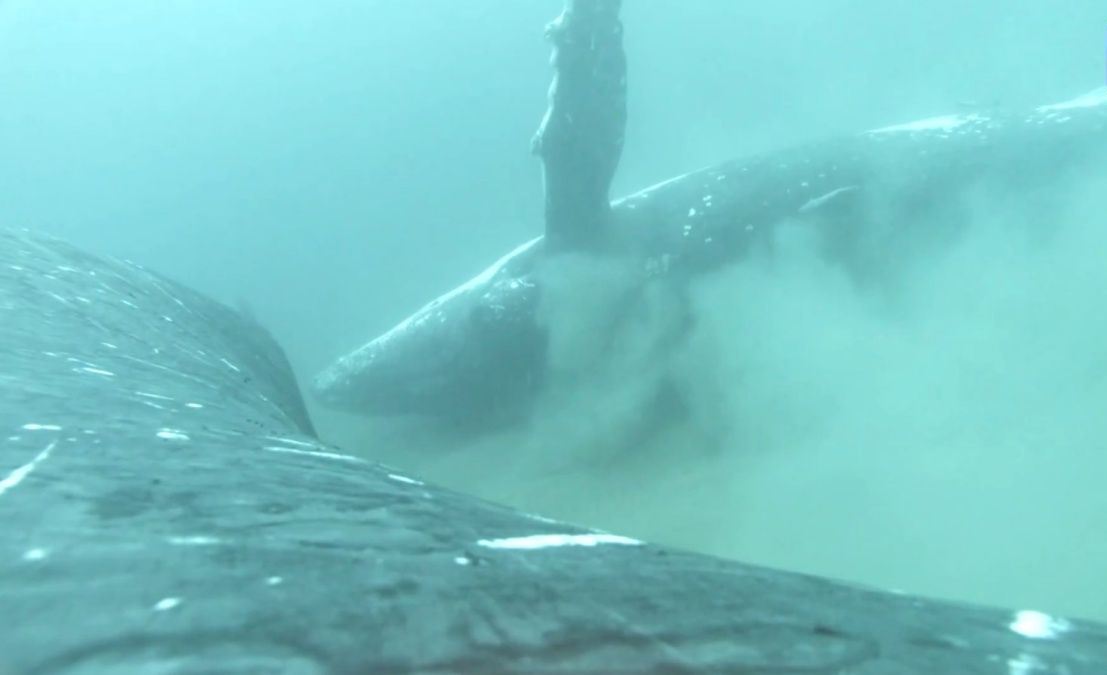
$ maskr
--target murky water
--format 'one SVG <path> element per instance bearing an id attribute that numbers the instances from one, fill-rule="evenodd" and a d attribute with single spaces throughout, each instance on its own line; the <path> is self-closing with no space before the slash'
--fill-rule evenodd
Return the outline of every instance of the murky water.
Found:
<path id="1" fill-rule="evenodd" d="M 962 239 L 901 271 L 894 291 L 862 284 L 821 259 L 802 232 L 784 230 L 777 257 L 752 259 L 697 281 L 689 294 L 696 326 L 676 350 L 650 351 L 673 327 L 672 299 L 659 292 L 621 335 L 625 348 L 614 358 L 591 340 L 623 282 L 618 262 L 569 261 L 544 310 L 555 339 L 558 373 L 527 424 L 478 436 L 423 423 L 368 422 L 313 409 L 322 434 L 360 455 L 384 460 L 422 477 L 549 515 L 697 550 L 921 593 L 1107 619 L 1101 570 L 1107 566 L 1106 434 L 1107 318 L 1102 309 L 1105 215 L 1087 205 L 1105 184 L 1095 176 L 1072 186 L 1043 240 L 993 194 Z M 541 182 L 527 143 L 542 114 L 550 72 L 541 27 L 560 10 L 559 0 L 448 0 L 234 4 L 121 0 L 85 5 L 57 0 L 0 0 L 0 222 L 57 233 L 95 251 L 132 259 L 250 310 L 278 336 L 302 379 L 541 231 Z M 626 0 L 624 18 L 630 73 L 630 121 L 617 194 L 735 156 L 939 114 L 1021 107 L 1062 100 L 1103 84 L 1103 2 L 1078 0 L 1057 7 L 1037 2 L 919 3 L 834 0 L 752 4 L 721 1 Z"/>

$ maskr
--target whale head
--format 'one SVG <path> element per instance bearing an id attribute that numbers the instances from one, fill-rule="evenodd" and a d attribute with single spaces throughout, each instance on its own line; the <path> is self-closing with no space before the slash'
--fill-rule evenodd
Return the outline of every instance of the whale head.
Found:
<path id="1" fill-rule="evenodd" d="M 540 238 L 518 247 L 473 279 L 434 300 L 390 330 L 335 362 L 314 379 L 314 395 L 326 406 L 362 415 L 423 415 L 453 421 L 478 421 L 512 416 L 541 384 L 545 361 L 546 333 L 537 320 L 539 289 L 532 276 Z"/>

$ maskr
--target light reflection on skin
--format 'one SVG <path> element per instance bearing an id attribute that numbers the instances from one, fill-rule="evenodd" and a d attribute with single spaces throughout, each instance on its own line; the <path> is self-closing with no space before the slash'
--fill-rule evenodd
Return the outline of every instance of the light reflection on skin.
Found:
<path id="1" fill-rule="evenodd" d="M 164 440 L 183 441 L 188 441 L 189 437 L 187 434 L 179 430 L 167 428 L 164 428 L 157 431 L 156 435 Z"/>
<path id="2" fill-rule="evenodd" d="M 598 533 L 596 534 L 545 534 L 489 540 L 482 539 L 477 542 L 482 547 L 497 549 L 516 549 L 531 550 L 551 547 L 570 546 L 595 546 L 600 544 L 639 545 L 643 542 L 626 537 L 615 535 Z"/>
<path id="3" fill-rule="evenodd" d="M 1011 630 L 1025 637 L 1036 639 L 1054 639 L 1071 629 L 1071 624 L 1067 619 L 1053 617 L 1047 614 L 1032 610 L 1023 610 L 1015 613 L 1014 619 L 1008 626 Z"/>
<path id="4" fill-rule="evenodd" d="M 166 611 L 175 608 L 181 603 L 181 599 L 176 597 L 168 597 L 164 598 L 154 605 L 153 609 L 156 611 Z"/>
<path id="5" fill-rule="evenodd" d="M 1030 675 L 1047 670 L 1048 666 L 1039 658 L 1028 654 L 1021 654 L 1014 658 L 1007 660 L 1008 670 L 1008 675 Z"/>

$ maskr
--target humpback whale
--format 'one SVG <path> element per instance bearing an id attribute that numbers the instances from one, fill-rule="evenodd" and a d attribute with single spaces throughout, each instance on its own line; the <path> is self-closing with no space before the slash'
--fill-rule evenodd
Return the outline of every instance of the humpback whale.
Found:
<path id="1" fill-rule="evenodd" d="M 316 397 L 330 407 L 365 415 L 416 414 L 458 420 L 476 420 L 518 415 L 541 389 L 548 373 L 548 330 L 537 314 L 542 295 L 541 266 L 545 260 L 570 250 L 631 261 L 642 281 L 679 289 L 697 276 L 747 259 L 753 252 L 771 246 L 781 225 L 799 225 L 814 232 L 827 259 L 861 276 L 898 264 L 903 255 L 956 235 L 971 219 L 973 199 L 983 191 L 1001 193 L 1011 209 L 1041 209 L 1083 174 L 1107 168 L 1107 87 L 1064 102 L 1008 112 L 994 110 L 939 116 L 732 161 L 684 174 L 609 203 L 606 195 L 622 146 L 626 79 L 616 2 L 572 2 L 551 29 L 556 73 L 547 113 L 534 145 L 543 159 L 546 188 L 546 232 L 502 257 L 477 276 L 427 304 L 392 329 L 337 360 L 314 379 Z"/>
<path id="2" fill-rule="evenodd" d="M 1107 667 L 1107 627 L 1035 611 L 974 607 L 867 588 L 675 550 L 522 512 L 448 490 L 318 440 L 282 349 L 260 326 L 221 304 L 137 265 L 107 260 L 38 234 L 0 230 L 0 560 L 0 606 L 13 619 L 0 634 L 0 673 L 193 672 L 291 673 L 630 672 L 988 673 L 1013 672 L 1103 673 Z"/>
<path id="3" fill-rule="evenodd" d="M 1107 627 L 1037 611 L 976 607 L 867 588 L 685 552 L 529 514 L 442 488 L 319 440 L 284 352 L 258 322 L 139 265 L 99 257 L 35 232 L 0 230 L 0 532 L 0 606 L 11 619 L 0 634 L 0 673 L 209 672 L 332 674 L 537 672 L 948 673 L 1103 673 L 1107 667 Z M 442 299 L 438 306 L 453 311 L 498 289 L 504 304 L 479 320 L 527 316 L 527 285 L 527 266 L 545 245 L 534 242 L 514 252 L 472 283 Z M 857 190 L 842 186 L 799 204 L 805 214 L 847 204 Z M 621 208 L 590 213 L 605 231 L 614 231 Z M 416 336 L 437 318 L 433 308 L 406 326 Z M 558 246 L 598 245 L 565 229 Z M 682 272 L 679 261 L 657 278 Z"/>

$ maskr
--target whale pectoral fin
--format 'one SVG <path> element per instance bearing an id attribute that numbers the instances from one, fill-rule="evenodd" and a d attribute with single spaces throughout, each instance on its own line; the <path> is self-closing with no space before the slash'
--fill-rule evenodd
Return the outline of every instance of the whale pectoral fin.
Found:
<path id="1" fill-rule="evenodd" d="M 610 211 L 609 190 L 622 152 L 626 119 L 626 65 L 622 42 L 622 27 L 618 16 L 621 0 L 567 0 L 564 13 L 548 28 L 547 36 L 553 44 L 553 62 L 556 72 L 549 91 L 549 106 L 532 144 L 532 150 L 542 158 L 544 172 L 546 239 L 552 250 L 593 250 L 602 236 Z"/>

